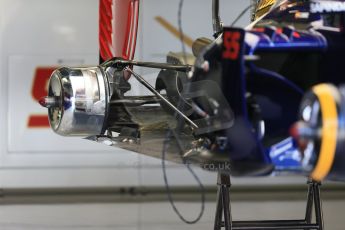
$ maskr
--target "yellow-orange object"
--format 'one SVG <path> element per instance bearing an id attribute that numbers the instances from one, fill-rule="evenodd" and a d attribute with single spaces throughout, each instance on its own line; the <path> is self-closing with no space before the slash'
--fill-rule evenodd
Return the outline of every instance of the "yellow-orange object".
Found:
<path id="1" fill-rule="evenodd" d="M 336 91 L 334 87 L 328 84 L 321 84 L 316 86 L 312 88 L 313 93 L 317 96 L 319 101 L 322 114 L 321 144 L 319 156 L 317 163 L 315 168 L 311 174 L 311 178 L 317 181 L 321 181 L 327 176 L 331 169 L 333 164 L 335 155 L 337 142 L 338 122 L 338 116 L 336 100 Z"/>

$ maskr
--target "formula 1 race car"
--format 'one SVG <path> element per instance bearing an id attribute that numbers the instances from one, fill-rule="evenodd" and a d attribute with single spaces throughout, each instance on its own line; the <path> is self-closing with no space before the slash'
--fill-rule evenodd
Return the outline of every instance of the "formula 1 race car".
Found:
<path id="1" fill-rule="evenodd" d="M 196 40 L 193 45 L 194 62 L 191 66 L 188 54 L 168 53 L 167 63 L 140 62 L 132 60 L 134 55 L 137 28 L 139 0 L 101 0 L 100 35 L 100 56 L 105 62 L 96 67 L 84 68 L 59 68 L 52 74 L 49 85 L 49 95 L 39 102 L 47 108 L 51 127 L 56 133 L 66 136 L 79 136 L 95 141 L 156 157 L 162 157 L 175 162 L 196 164 L 206 169 L 236 176 L 258 176 L 285 173 L 292 173 L 310 177 L 317 183 L 325 179 L 345 181 L 345 123 L 345 89 L 341 85 L 345 80 L 345 1 L 327 0 L 285 0 L 275 1 L 266 13 L 255 15 L 256 20 L 244 29 L 223 26 L 218 14 L 219 1 L 213 0 L 214 41 L 202 38 Z M 134 70 L 136 66 L 161 69 L 153 84 Z M 131 96 L 131 85 L 128 78 L 133 78 L 153 94 Z M 267 6 L 261 1 L 257 11 Z"/>
<path id="2" fill-rule="evenodd" d="M 129 15 L 116 15 L 114 19 L 129 18 L 128 23 L 115 28 L 119 34 L 125 34 L 127 39 L 115 38 L 118 56 L 113 58 L 112 53 L 104 40 L 105 33 L 102 29 L 104 22 L 101 16 L 101 58 L 110 58 L 98 67 L 83 69 L 60 68 L 52 75 L 49 88 L 49 97 L 42 99 L 41 103 L 48 108 L 50 122 L 53 130 L 62 135 L 78 135 L 145 154 L 160 157 L 167 130 L 171 129 L 178 130 L 172 138 L 167 155 L 169 160 L 195 162 L 199 164 L 213 164 L 221 166 L 225 162 L 231 162 L 231 174 L 236 175 L 266 175 L 275 170 L 291 171 L 313 176 L 317 181 L 327 177 L 340 180 L 345 179 L 345 172 L 338 168 L 330 168 L 325 172 L 315 172 L 323 144 L 323 135 L 318 135 L 300 151 L 289 132 L 290 128 L 298 119 L 298 111 L 304 92 L 317 84 L 324 83 L 341 84 L 345 70 L 342 61 L 345 55 L 344 34 L 344 1 L 277 1 L 270 11 L 260 17 L 245 29 L 216 26 L 216 38 L 213 42 L 202 38 L 195 41 L 193 50 L 196 60 L 193 66 L 184 63 L 184 58 L 173 53 L 169 54 L 167 63 L 150 63 L 133 61 L 137 25 L 138 1 L 127 1 L 131 10 Z M 156 79 L 155 86 L 150 84 L 141 76 L 133 72 L 132 66 L 140 66 L 162 69 Z M 131 75 L 152 92 L 153 96 L 126 96 L 131 87 L 127 80 Z M 315 109 L 324 105 L 312 106 L 309 98 L 303 105 L 300 117 L 308 123 L 312 113 L 317 113 L 317 125 L 323 126 L 322 117 Z M 340 149 L 335 146 L 331 155 L 341 157 L 342 153 L 334 153 Z M 314 102 L 318 104 L 321 96 L 316 95 Z M 131 34 L 121 32 L 132 27 Z M 125 1 L 118 1 L 120 9 Z M 305 141 L 305 135 L 298 135 Z M 337 110 L 337 119 L 341 115 Z M 341 137 L 336 134 L 336 141 Z M 296 133 L 300 126 L 296 126 Z"/>

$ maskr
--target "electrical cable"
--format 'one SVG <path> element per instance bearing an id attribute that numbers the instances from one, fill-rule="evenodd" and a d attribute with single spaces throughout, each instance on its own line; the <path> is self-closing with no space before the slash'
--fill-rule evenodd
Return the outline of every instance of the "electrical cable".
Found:
<path id="1" fill-rule="evenodd" d="M 168 199 L 174 211 L 177 215 L 184 223 L 189 224 L 194 224 L 198 222 L 199 222 L 203 215 L 205 210 L 205 189 L 200 179 L 191 167 L 191 165 L 187 163 L 184 164 L 197 182 L 200 188 L 201 192 L 201 209 L 197 217 L 193 220 L 187 220 L 181 213 L 178 209 L 173 198 L 171 188 L 170 188 L 167 176 L 165 160 L 166 160 L 166 153 L 170 143 L 173 131 L 169 130 L 167 133 L 166 138 L 164 142 L 162 156 L 162 161 L 163 177 L 167 193 Z M 180 155 L 182 155 L 181 152 L 180 150 Z M 174 138 L 177 140 L 177 137 Z"/>
<path id="2" fill-rule="evenodd" d="M 191 167 L 192 166 L 185 161 L 182 156 L 183 152 L 183 146 L 178 137 L 177 133 L 174 130 L 170 129 L 167 132 L 166 137 L 163 144 L 162 157 L 162 165 L 163 177 L 168 199 L 173 209 L 176 214 L 184 223 L 189 224 L 194 224 L 200 221 L 204 213 L 205 209 L 205 189 L 200 179 Z M 173 198 L 171 189 L 168 181 L 166 167 L 166 155 L 172 136 L 174 136 L 179 149 L 179 154 L 183 163 L 184 163 L 186 167 L 196 181 L 199 186 L 201 193 L 201 208 L 199 213 L 197 217 L 193 220 L 187 220 L 181 213 L 176 206 Z M 184 38 L 182 27 L 182 12 L 184 0 L 180 0 L 178 10 L 178 24 L 180 35 L 180 40 L 181 40 L 183 56 L 185 63 L 187 63 L 186 48 L 183 42 Z M 178 119 L 177 127 L 180 128 L 183 124 L 183 120 Z M 179 104 L 181 104 L 181 100 L 180 102 Z"/>
<path id="3" fill-rule="evenodd" d="M 247 6 L 235 19 L 231 24 L 230 26 L 233 27 L 243 16 L 247 11 L 256 6 L 255 4 L 250 4 L 252 5 Z"/>

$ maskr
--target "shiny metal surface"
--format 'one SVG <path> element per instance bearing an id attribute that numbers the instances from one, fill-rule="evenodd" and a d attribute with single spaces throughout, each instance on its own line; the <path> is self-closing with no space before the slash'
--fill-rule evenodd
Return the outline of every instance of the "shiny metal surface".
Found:
<path id="1" fill-rule="evenodd" d="M 168 130 L 176 128 L 176 117 L 168 113 L 160 106 L 159 101 L 165 101 L 172 105 L 164 96 L 160 94 L 145 80 L 127 67 L 123 70 L 117 68 L 100 66 L 91 68 L 60 68 L 53 73 L 50 79 L 48 97 L 42 98 L 41 105 L 48 108 L 49 119 L 52 128 L 57 134 L 65 136 L 79 136 L 111 146 L 118 147 L 140 153 L 160 158 Z M 183 150 L 180 150 L 173 139 L 167 148 L 167 158 L 172 161 L 181 163 L 182 159 L 179 154 L 175 153 L 190 151 L 195 147 L 199 147 L 200 143 L 196 142 L 189 128 L 178 137 L 183 143 Z M 127 91 L 131 91 L 131 87 L 126 80 L 126 75 L 128 71 L 138 80 L 137 83 L 146 87 L 149 85 L 153 96 L 125 96 Z M 176 108 L 177 112 L 193 125 L 196 126 L 193 122 Z"/>
<path id="2" fill-rule="evenodd" d="M 55 106 L 48 106 L 48 115 L 51 127 L 57 134 L 67 136 L 87 136 L 100 134 L 103 126 L 106 108 L 107 99 L 106 90 L 106 81 L 101 69 L 97 67 L 95 68 L 60 68 L 53 73 L 49 82 L 48 97 L 47 101 L 52 101 L 53 97 Z"/>
<path id="3" fill-rule="evenodd" d="M 150 62 L 146 62 L 130 60 L 127 60 L 119 58 L 113 58 L 103 63 L 102 66 L 106 68 L 109 67 L 114 67 L 118 69 L 122 69 L 129 66 L 139 66 L 143 67 L 160 69 L 173 70 L 184 72 L 186 72 L 191 71 L 192 67 L 192 65 L 188 64 L 174 64 L 168 63 Z"/>
<path id="4" fill-rule="evenodd" d="M 176 102 L 172 97 L 171 92 L 158 87 L 156 77 L 156 89 L 151 83 L 149 79 L 144 78 L 132 70 L 132 66 L 142 66 L 154 68 L 170 69 L 167 78 L 175 79 L 175 72 L 186 72 L 190 70 L 190 65 L 128 61 L 121 59 L 114 58 L 97 67 L 89 68 L 60 68 L 53 73 L 50 80 L 48 97 L 42 99 L 41 104 L 48 108 L 49 118 L 52 129 L 57 133 L 64 136 L 80 136 L 93 141 L 159 158 L 162 156 L 163 149 L 167 159 L 174 162 L 182 163 L 186 161 L 198 164 L 221 164 L 229 161 L 228 156 L 206 148 L 210 143 L 207 138 L 201 136 L 196 138 L 196 136 L 212 131 L 219 131 L 232 126 L 233 120 L 232 112 L 224 99 L 217 94 L 221 90 L 210 82 L 198 82 L 190 85 L 190 91 L 177 95 Z M 181 99 L 200 97 L 200 94 L 209 100 L 210 110 L 205 118 L 195 113 L 195 121 L 190 118 L 191 114 L 177 107 Z M 145 93 L 136 96 L 132 89 L 136 86 L 148 89 Z M 172 87 L 179 87 L 174 80 L 166 83 Z M 207 88 L 210 93 L 202 90 Z M 210 99 L 217 100 L 215 104 Z M 201 100 L 200 105 L 204 105 Z"/>

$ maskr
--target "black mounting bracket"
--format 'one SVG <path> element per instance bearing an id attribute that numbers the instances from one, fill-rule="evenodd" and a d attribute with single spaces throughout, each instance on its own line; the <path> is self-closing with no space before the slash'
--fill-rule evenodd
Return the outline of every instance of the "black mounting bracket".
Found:
<path id="1" fill-rule="evenodd" d="M 299 229 L 308 230 L 312 229 L 319 230 L 323 230 L 324 226 L 320 193 L 320 189 L 321 183 L 311 180 L 308 181 L 308 189 L 307 202 L 306 213 L 304 219 L 298 220 L 272 220 L 250 221 L 233 221 L 232 218 L 231 211 L 230 190 L 231 184 L 230 175 L 219 172 L 218 175 L 218 186 L 217 203 L 214 230 L 220 230 L 223 228 L 226 230 L 268 230 L 266 229 L 275 230 L 288 230 Z M 315 223 L 312 223 L 313 206 L 315 206 Z"/>

